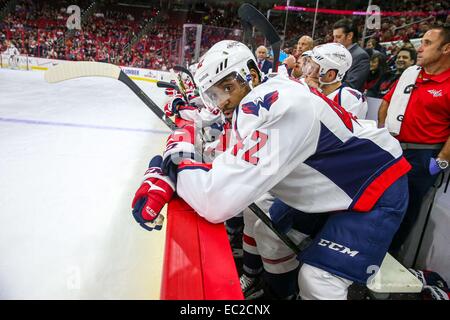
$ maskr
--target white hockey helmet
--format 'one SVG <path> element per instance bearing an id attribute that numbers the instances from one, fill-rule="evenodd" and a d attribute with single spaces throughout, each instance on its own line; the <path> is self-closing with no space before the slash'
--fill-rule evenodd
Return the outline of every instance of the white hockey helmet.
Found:
<path id="1" fill-rule="evenodd" d="M 258 69 L 255 57 L 251 51 L 247 46 L 240 42 L 232 40 L 223 40 L 212 46 L 202 57 L 198 63 L 194 78 L 199 90 L 200 95 L 206 107 L 211 110 L 216 108 L 222 97 L 218 97 L 217 94 L 209 94 L 208 90 L 223 79 L 230 75 L 235 73 L 240 79 L 252 88 L 252 80 L 248 63 L 249 61 L 253 61 L 256 69 Z"/>
<path id="2" fill-rule="evenodd" d="M 319 73 L 319 79 L 325 75 L 329 70 L 337 70 L 337 74 L 335 80 L 328 83 L 320 82 L 322 84 L 331 84 L 340 81 L 344 78 L 345 74 L 350 68 L 352 64 L 352 57 L 350 53 L 342 44 L 338 43 L 326 43 L 328 44 L 319 45 L 313 48 L 312 51 L 311 59 L 320 66 Z"/>
<path id="3" fill-rule="evenodd" d="M 311 51 L 313 50 L 308 50 L 306 51 L 301 54 L 301 57 L 311 57 L 313 52 Z"/>

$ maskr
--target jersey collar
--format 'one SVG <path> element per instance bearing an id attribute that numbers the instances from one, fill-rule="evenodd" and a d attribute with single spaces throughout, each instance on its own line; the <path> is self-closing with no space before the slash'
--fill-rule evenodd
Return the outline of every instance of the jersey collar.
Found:
<path id="1" fill-rule="evenodd" d="M 444 82 L 450 78 L 450 68 L 445 71 L 440 73 L 441 74 L 434 75 L 430 75 L 426 73 L 422 68 L 422 70 L 419 75 L 417 79 L 418 82 L 422 82 L 432 81 L 440 83 Z"/>

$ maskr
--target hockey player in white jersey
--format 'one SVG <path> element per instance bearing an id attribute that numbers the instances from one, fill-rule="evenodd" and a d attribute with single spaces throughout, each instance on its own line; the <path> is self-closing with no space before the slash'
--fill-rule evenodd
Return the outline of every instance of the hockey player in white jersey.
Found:
<path id="1" fill-rule="evenodd" d="M 284 77 L 274 77 L 261 84 L 257 83 L 260 76 L 252 52 L 240 42 L 228 41 L 226 47 L 219 50 L 210 49 L 199 64 L 196 77 L 202 99 L 206 105 L 217 106 L 225 114 L 232 112 L 232 134 L 229 148 L 210 164 L 202 163 L 194 145 L 194 135 L 188 130 L 178 129 L 169 137 L 163 157 L 163 169 L 176 187 L 178 194 L 200 215 L 214 223 L 220 223 L 238 214 L 250 204 L 269 192 L 278 199 L 270 210 L 271 219 L 287 232 L 294 227 L 300 232 L 311 233 L 312 223 L 319 220 L 326 221 L 313 231 L 315 236 L 311 245 L 298 256 L 303 263 L 298 276 L 301 299 L 344 299 L 351 281 L 365 282 L 370 275 L 368 266 L 380 266 L 392 238 L 404 214 L 408 195 L 405 175 L 411 167 L 402 156 L 400 145 L 387 131 L 360 126 L 354 117 L 337 104 L 304 85 Z M 155 192 L 174 191 L 166 175 L 153 173 L 149 185 L 168 186 L 159 191 L 147 187 L 137 192 L 133 205 L 135 217 L 145 223 L 157 218 L 159 211 L 154 210 L 142 217 L 141 212 L 148 213 Z"/>
<path id="2" fill-rule="evenodd" d="M 19 62 L 20 56 L 19 58 L 20 53 L 19 51 L 10 40 L 7 40 L 6 43 L 6 47 L 7 49 L 2 53 L 7 56 L 9 66 L 11 67 L 9 68 L 19 68 Z"/>
<path id="3" fill-rule="evenodd" d="M 286 284 L 294 275 L 299 263 L 293 256 L 292 251 L 279 237 L 255 216 L 251 210 L 247 209 L 243 211 L 245 224 L 243 246 L 244 252 L 243 267 L 244 275 L 240 278 L 244 294 L 248 299 L 257 297 L 263 293 L 260 287 L 261 279 L 263 273 L 268 288 L 274 291 L 272 295 L 277 295 L 281 297 L 287 297 L 291 296 L 295 288 Z M 348 111 L 354 114 L 360 119 L 364 119 L 367 112 L 367 103 L 363 94 L 356 90 L 343 86 L 341 81 L 345 74 L 352 64 L 352 57 L 349 51 L 343 46 L 337 42 L 316 46 L 313 50 L 308 52 L 305 67 L 305 74 L 308 79 L 308 84 L 320 90 L 323 94 L 343 107 Z M 265 208 L 275 200 L 268 194 L 256 203 Z M 292 231 L 290 237 L 297 241 L 305 236 Z M 366 125 L 368 120 L 359 120 Z M 300 82 L 306 84 L 303 77 Z M 376 128 L 376 122 L 372 125 Z M 262 244 L 257 248 L 258 243 Z"/>
<path id="4" fill-rule="evenodd" d="M 342 80 L 352 64 L 352 57 L 349 51 L 342 45 L 338 43 L 326 43 L 328 44 L 319 45 L 313 48 L 311 58 L 305 66 L 307 83 L 313 87 L 319 88 L 323 94 L 343 107 L 349 112 L 353 113 L 358 119 L 365 119 L 367 114 L 368 106 L 365 96 L 359 91 L 343 85 Z"/>

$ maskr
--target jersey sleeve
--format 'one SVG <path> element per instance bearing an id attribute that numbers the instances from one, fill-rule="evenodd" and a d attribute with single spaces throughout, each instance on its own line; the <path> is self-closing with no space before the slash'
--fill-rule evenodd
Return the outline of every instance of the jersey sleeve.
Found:
<path id="1" fill-rule="evenodd" d="M 317 122 L 311 120 L 315 117 L 314 103 L 320 103 L 320 98 L 310 94 L 314 102 L 306 102 L 304 109 L 290 104 L 300 98 L 300 94 L 293 92 L 288 98 L 280 93 L 276 101 L 272 103 L 268 111 L 262 106 L 257 112 L 250 107 L 246 109 L 246 103 L 242 103 L 234 119 L 233 134 L 230 147 L 212 162 L 212 167 L 190 161 L 179 166 L 178 170 L 177 192 L 193 209 L 210 222 L 217 223 L 222 222 L 236 215 L 276 185 L 304 160 L 314 153 L 316 140 L 310 131 L 319 131 Z M 305 93 L 302 100 L 308 101 Z M 253 101 L 245 100 L 251 105 Z"/>
<path id="2" fill-rule="evenodd" d="M 340 94 L 341 96 L 340 101 L 340 105 L 349 112 L 356 116 L 360 119 L 365 119 L 367 114 L 367 110 L 368 108 L 365 96 L 358 91 L 344 86 L 344 90 Z"/>

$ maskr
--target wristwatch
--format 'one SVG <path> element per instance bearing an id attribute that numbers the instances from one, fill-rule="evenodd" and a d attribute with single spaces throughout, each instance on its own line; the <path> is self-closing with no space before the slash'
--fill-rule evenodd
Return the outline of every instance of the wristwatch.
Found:
<path id="1" fill-rule="evenodd" d="M 437 165 L 441 168 L 440 169 L 444 170 L 448 168 L 449 166 L 449 161 L 447 160 L 442 160 L 438 158 L 436 160 Z"/>

